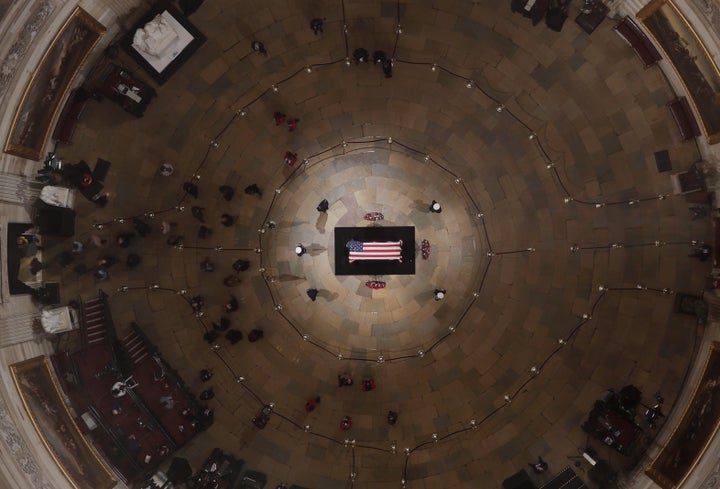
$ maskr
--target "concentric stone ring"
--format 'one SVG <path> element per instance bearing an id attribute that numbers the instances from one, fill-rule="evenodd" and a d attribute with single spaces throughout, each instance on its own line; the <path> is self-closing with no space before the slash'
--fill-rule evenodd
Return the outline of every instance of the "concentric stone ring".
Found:
<path id="1" fill-rule="evenodd" d="M 482 268 L 487 260 L 485 240 L 477 213 L 464 190 L 453 177 L 431 161 L 402 149 L 392 150 L 384 142 L 354 149 L 317 163 L 310 161 L 302 172 L 294 174 L 274 201 L 268 214 L 278 227 L 263 234 L 266 277 L 276 290 L 274 297 L 283 305 L 283 314 L 312 339 L 346 356 L 391 357 L 427 349 L 453 325 L 457 325 L 459 314 L 477 289 Z M 334 274 L 335 258 L 334 227 L 384 226 L 415 226 L 415 274 L 375 277 L 387 283 L 386 289 L 374 290 L 364 286 L 373 276 L 338 276 Z M 443 213 L 436 214 L 429 211 L 430 202 L 438 195 L 443 195 Z M 304 290 L 311 286 L 321 290 L 317 303 L 310 305 Z M 449 289 L 448 297 L 442 302 L 434 301 L 432 290 L 437 287 Z M 331 204 L 328 214 L 312 212 L 322 198 L 327 198 Z M 385 218 L 379 222 L 369 222 L 363 218 L 367 212 L 381 212 Z M 429 241 L 431 249 L 429 258 L 423 260 L 420 245 L 423 238 Z M 296 257 L 294 247 L 299 241 L 309 250 L 306 256 Z"/>

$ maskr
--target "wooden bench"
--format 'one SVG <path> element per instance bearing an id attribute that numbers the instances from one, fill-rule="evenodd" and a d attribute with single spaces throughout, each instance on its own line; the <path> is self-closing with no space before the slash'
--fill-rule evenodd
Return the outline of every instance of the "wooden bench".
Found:
<path id="1" fill-rule="evenodd" d="M 75 128 L 89 99 L 89 95 L 84 89 L 80 88 L 72 91 L 67 99 L 65 104 L 56 124 L 52 137 L 55 141 L 63 143 L 71 143 Z"/>
<path id="2" fill-rule="evenodd" d="M 661 55 L 645 34 L 639 27 L 630 17 L 626 17 L 615 25 L 613 29 L 634 51 L 643 64 L 645 68 L 653 66 L 661 59 Z"/>
<path id="3" fill-rule="evenodd" d="M 677 97 L 668 103 L 668 107 L 679 129 L 682 141 L 693 139 L 701 135 L 701 131 L 686 97 Z"/>

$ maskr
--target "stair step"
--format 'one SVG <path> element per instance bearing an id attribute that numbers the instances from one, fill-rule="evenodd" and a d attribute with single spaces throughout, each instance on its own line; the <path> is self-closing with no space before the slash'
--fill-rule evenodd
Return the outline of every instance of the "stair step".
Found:
<path id="1" fill-rule="evenodd" d="M 149 354 L 146 349 L 144 353 L 144 354 L 138 358 L 135 358 L 134 361 L 135 364 L 139 364 L 141 361 L 149 356 Z"/>

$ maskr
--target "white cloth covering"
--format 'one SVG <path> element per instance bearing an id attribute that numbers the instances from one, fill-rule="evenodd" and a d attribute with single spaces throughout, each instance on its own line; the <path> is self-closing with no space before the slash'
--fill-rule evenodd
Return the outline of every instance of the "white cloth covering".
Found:
<path id="1" fill-rule="evenodd" d="M 78 323 L 75 310 L 67 306 L 62 307 L 49 310 L 42 310 L 41 321 L 43 328 L 47 333 L 54 334 L 60 333 L 72 330 L 78 328 Z"/>

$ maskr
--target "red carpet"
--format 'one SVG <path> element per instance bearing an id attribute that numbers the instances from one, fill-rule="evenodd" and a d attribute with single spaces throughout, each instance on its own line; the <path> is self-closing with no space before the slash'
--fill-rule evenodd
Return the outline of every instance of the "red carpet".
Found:
<path id="1" fill-rule="evenodd" d="M 91 430 L 81 418 L 75 420 L 86 434 L 91 434 L 91 441 L 104 457 L 128 481 L 136 480 L 155 470 L 161 461 L 172 456 L 175 449 L 185 444 L 201 430 L 201 408 L 187 392 L 182 381 L 170 367 L 164 364 L 160 357 L 153 356 L 154 346 L 149 344 L 137 326 L 121 341 L 132 366 L 132 372 L 126 376 L 118 371 L 110 342 L 115 336 L 111 320 L 105 318 L 107 310 L 101 297 L 83 303 L 87 348 L 83 351 L 53 355 L 52 363 L 64 389 L 78 415 L 89 412 L 98 426 Z M 114 397 L 110 391 L 117 381 L 127 381 L 130 377 L 137 385 L 120 397 Z M 161 404 L 160 399 L 165 396 L 173 398 L 173 406 L 169 409 Z M 189 407 L 192 414 L 183 417 L 182 411 Z M 115 351 L 125 355 L 120 347 Z M 161 455 L 161 449 L 168 452 Z"/>

